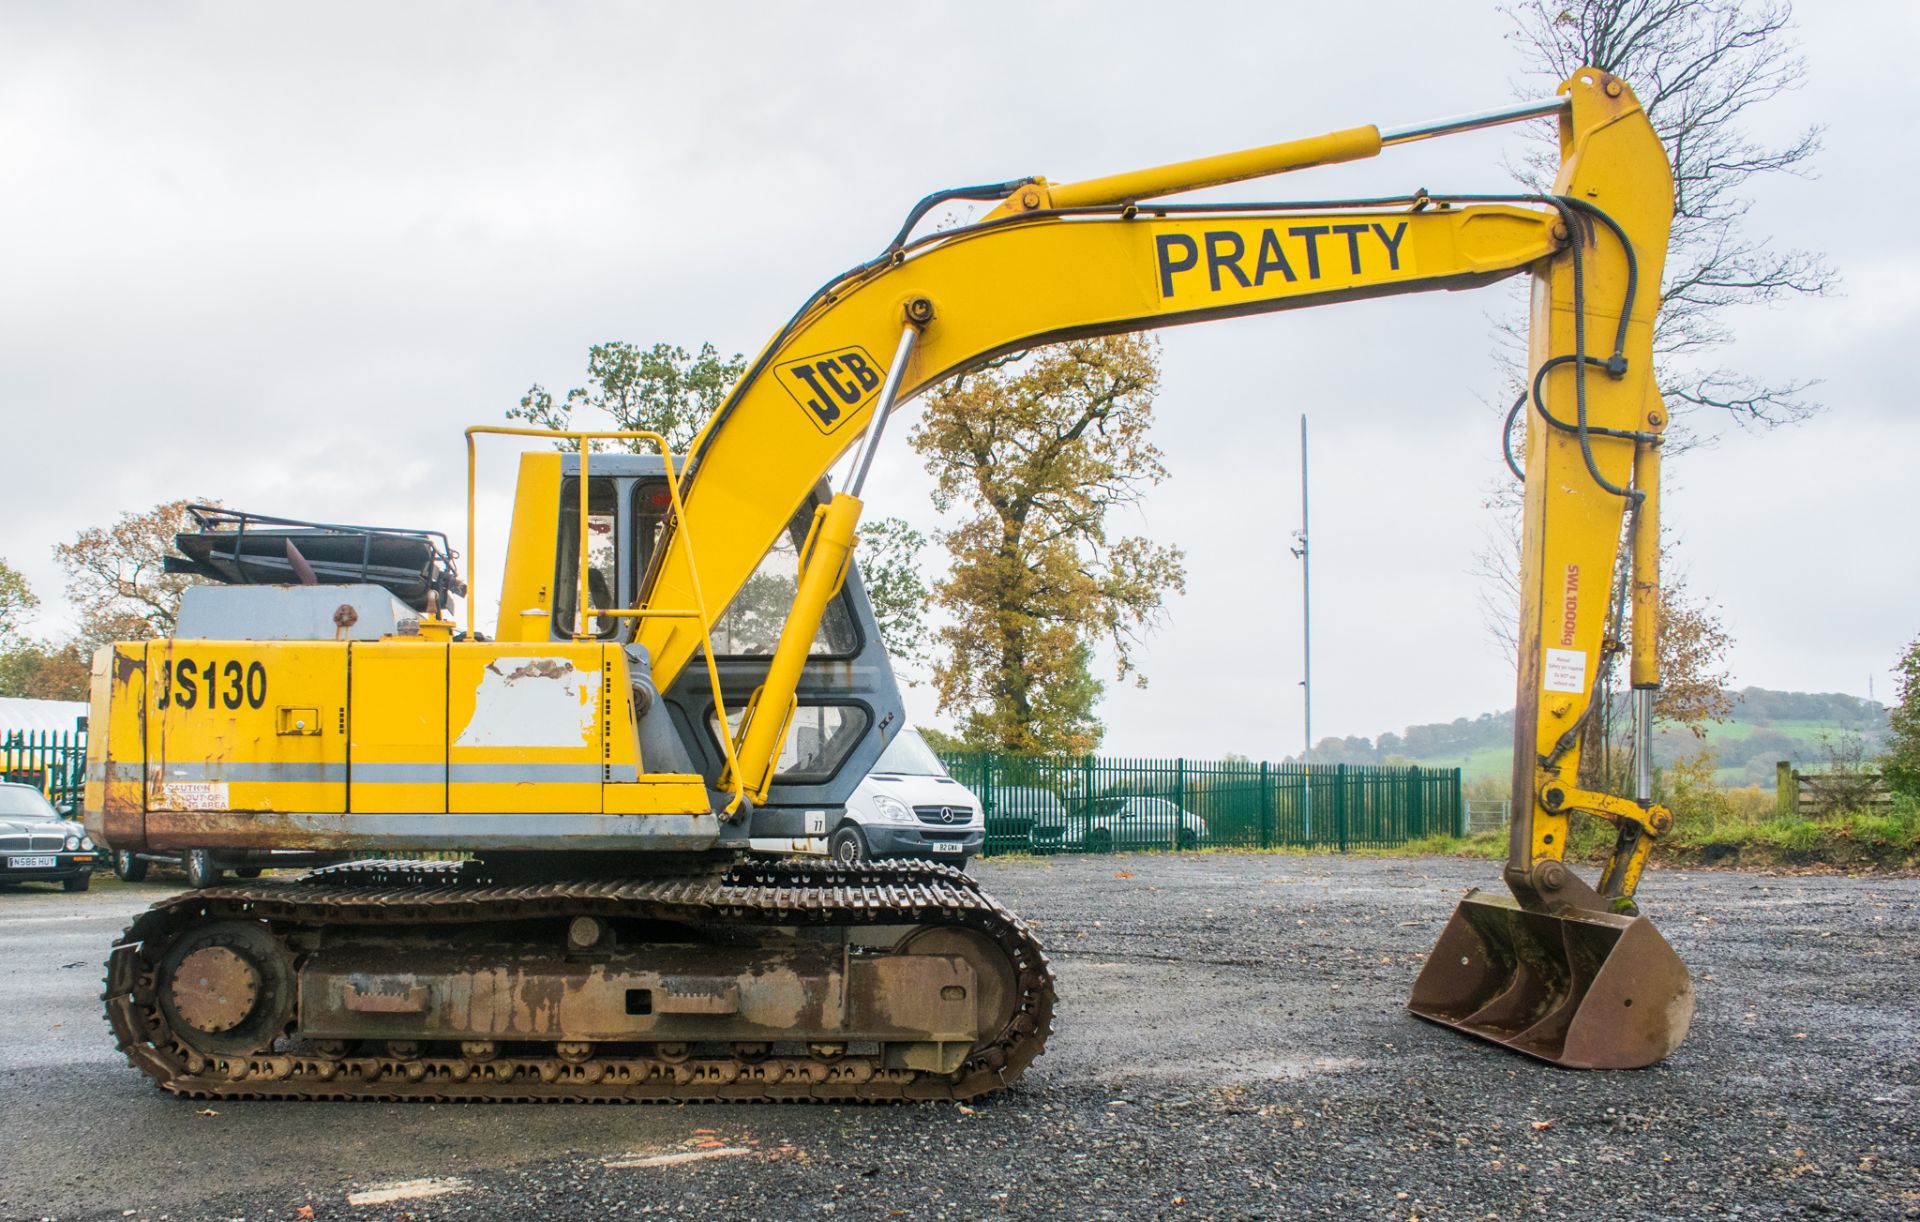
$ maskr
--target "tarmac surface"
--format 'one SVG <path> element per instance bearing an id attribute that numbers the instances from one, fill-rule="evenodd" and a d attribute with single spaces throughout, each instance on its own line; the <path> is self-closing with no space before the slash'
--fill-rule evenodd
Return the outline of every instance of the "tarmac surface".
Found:
<path id="1" fill-rule="evenodd" d="M 1015 1091 L 972 1107 L 410 1105 L 186 1102 L 159 1093 L 117 1055 L 97 1004 L 104 951 L 134 912 L 171 889 L 164 880 L 130 888 L 105 879 L 84 896 L 36 888 L 0 891 L 0 1219 L 613 1218 L 1474 1218 L 1920 1217 L 1920 880 L 1656 870 L 1642 889 L 1648 910 L 1695 973 L 1699 1007 L 1691 1038 L 1661 1067 L 1617 1074 L 1557 1070 L 1414 1020 L 1401 1007 L 1450 907 L 1470 885 L 1496 883 L 1493 864 L 1443 859 L 1349 859 L 1204 853 L 976 863 L 986 888 L 1039 926 L 1060 977 L 1061 1010 L 1049 1050 Z"/>

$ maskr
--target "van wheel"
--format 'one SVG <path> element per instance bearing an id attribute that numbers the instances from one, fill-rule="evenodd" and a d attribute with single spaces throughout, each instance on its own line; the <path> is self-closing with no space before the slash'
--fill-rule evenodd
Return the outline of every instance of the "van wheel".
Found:
<path id="1" fill-rule="evenodd" d="M 194 849 L 186 852 L 183 864 L 189 886 L 195 889 L 201 889 L 217 885 L 222 880 L 223 870 L 214 864 L 210 851 L 202 849 Z"/>
<path id="2" fill-rule="evenodd" d="M 136 883 L 144 880 L 149 872 L 150 861 L 128 850 L 116 850 L 113 856 L 113 871 L 117 878 L 125 882 Z"/>
<path id="3" fill-rule="evenodd" d="M 829 842 L 830 855 L 837 864 L 849 866 L 871 860 L 871 851 L 863 834 L 857 826 L 848 823 L 835 831 Z"/>
<path id="4" fill-rule="evenodd" d="M 263 872 L 263 867 L 245 867 L 235 869 L 234 873 L 236 878 L 250 880 L 260 878 Z"/>
<path id="5" fill-rule="evenodd" d="M 1098 854 L 1111 853 L 1114 844 L 1112 833 L 1107 829 L 1102 828 L 1090 831 L 1086 834 L 1083 844 L 1086 852 Z"/>

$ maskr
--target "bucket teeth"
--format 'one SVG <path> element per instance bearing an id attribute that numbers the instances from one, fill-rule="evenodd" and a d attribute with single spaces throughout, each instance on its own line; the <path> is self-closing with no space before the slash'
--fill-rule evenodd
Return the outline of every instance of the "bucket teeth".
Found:
<path id="1" fill-rule="evenodd" d="M 1475 892 L 1462 901 L 1443 931 L 1414 987 L 1408 1009 L 1420 1017 L 1558 1065 L 1576 1068 L 1634 1068 L 1653 1064 L 1670 1054 L 1684 1040 L 1693 1012 L 1692 980 L 1675 953 L 1647 919 L 1566 909 L 1550 912 L 1529 910 L 1512 898 Z"/>

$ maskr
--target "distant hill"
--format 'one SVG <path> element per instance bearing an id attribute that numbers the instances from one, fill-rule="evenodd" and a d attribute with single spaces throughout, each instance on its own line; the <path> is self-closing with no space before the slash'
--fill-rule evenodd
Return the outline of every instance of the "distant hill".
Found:
<path id="1" fill-rule="evenodd" d="M 1825 762 L 1829 744 L 1858 735 L 1869 758 L 1885 749 L 1889 712 L 1883 704 L 1844 694 L 1789 692 L 1750 687 L 1735 693 L 1735 709 L 1726 722 L 1706 724 L 1704 741 L 1683 727 L 1656 726 L 1654 760 L 1661 767 L 1706 748 L 1713 753 L 1720 784 L 1773 786 L 1776 761 L 1787 760 L 1803 766 Z M 1511 771 L 1512 710 L 1449 722 L 1410 726 L 1399 733 L 1383 733 L 1376 739 L 1356 737 L 1320 739 L 1312 755 L 1315 763 L 1384 764 L 1393 763 L 1461 767 L 1467 779 L 1486 777 L 1505 778 Z"/>

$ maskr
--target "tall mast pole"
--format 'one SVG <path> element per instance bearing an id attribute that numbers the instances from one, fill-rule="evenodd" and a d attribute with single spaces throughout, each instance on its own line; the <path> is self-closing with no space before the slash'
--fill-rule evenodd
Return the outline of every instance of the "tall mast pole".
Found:
<path id="1" fill-rule="evenodd" d="M 1303 831 L 1310 841 L 1312 834 L 1312 793 L 1310 755 L 1313 743 L 1311 724 L 1311 625 L 1307 417 L 1303 412 L 1300 423 L 1301 484 L 1301 526 L 1294 534 L 1299 544 L 1291 550 L 1302 564 L 1303 680 L 1303 764 L 1308 765 L 1303 777 Z"/>

